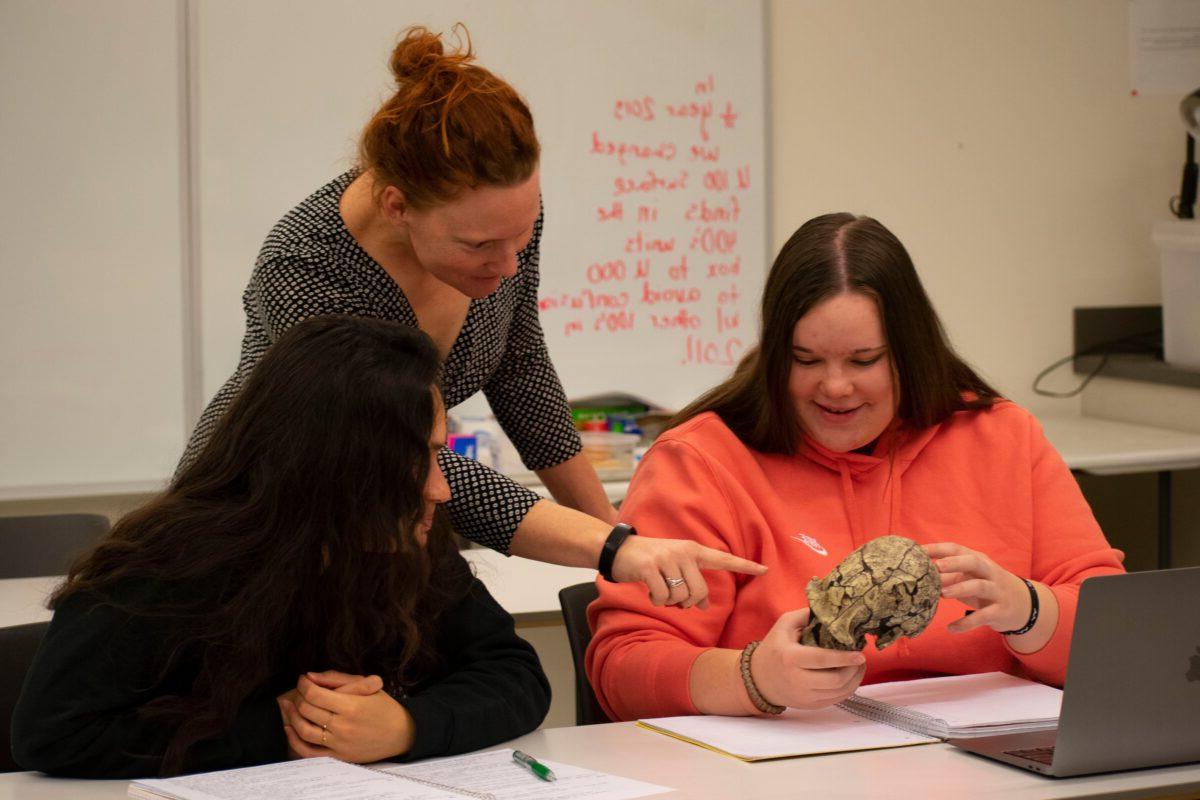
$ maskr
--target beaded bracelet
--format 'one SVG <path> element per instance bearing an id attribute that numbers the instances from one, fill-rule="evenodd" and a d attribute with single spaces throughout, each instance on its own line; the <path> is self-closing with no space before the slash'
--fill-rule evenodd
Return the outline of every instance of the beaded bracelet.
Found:
<path id="1" fill-rule="evenodd" d="M 742 678 L 749 697 L 756 708 L 763 713 L 778 715 L 784 711 L 786 707 L 773 704 L 766 700 L 759 691 L 751 675 L 750 666 L 751 656 L 762 642 L 756 640 L 748 643 L 741 653 L 740 668 Z"/>
<path id="2" fill-rule="evenodd" d="M 1028 588 L 1031 596 L 1031 611 L 1028 620 L 1024 626 L 1015 630 L 1001 632 L 1001 635 L 1009 636 L 1022 635 L 1027 633 L 1032 630 L 1038 620 L 1040 605 L 1039 598 L 1033 583 L 1027 579 L 1022 579 Z"/>

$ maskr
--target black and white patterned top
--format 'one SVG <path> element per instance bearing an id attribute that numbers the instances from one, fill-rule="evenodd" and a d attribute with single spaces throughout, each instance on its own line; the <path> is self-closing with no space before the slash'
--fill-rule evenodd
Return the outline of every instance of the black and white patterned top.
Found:
<path id="1" fill-rule="evenodd" d="M 320 314 L 342 314 L 391 320 L 418 327 L 415 313 L 399 286 L 361 247 L 346 228 L 339 212 L 339 199 L 358 173 L 351 171 L 331 181 L 284 216 L 267 236 L 242 299 L 247 320 L 238 369 L 211 400 L 192 434 L 181 463 L 188 464 L 207 441 L 215 425 L 271 343 L 292 324 Z M 537 470 L 560 464 L 582 450 L 561 383 L 549 358 L 538 317 L 539 249 L 543 219 L 538 217 L 530 243 L 518 255 L 518 274 L 502 280 L 496 291 L 484 298 L 471 300 L 464 324 L 442 367 L 441 379 L 444 402 L 450 409 L 482 389 L 505 433 L 511 438 L 528 469 Z M 453 495 L 448 507 L 456 530 L 467 538 L 505 553 L 517 526 L 539 496 L 509 479 L 472 460 L 444 449 L 439 458 Z"/>

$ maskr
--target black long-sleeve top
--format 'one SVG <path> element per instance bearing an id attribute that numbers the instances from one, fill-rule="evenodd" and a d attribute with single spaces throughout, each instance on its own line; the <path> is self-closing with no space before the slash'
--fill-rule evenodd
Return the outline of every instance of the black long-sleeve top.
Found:
<path id="1" fill-rule="evenodd" d="M 197 674 L 197 660 L 184 658 L 164 675 L 161 668 L 167 662 L 165 620 L 132 616 L 81 594 L 68 599 L 57 611 L 31 667 L 12 719 L 12 755 L 25 768 L 66 776 L 102 778 L 133 778 L 160 774 L 164 749 L 175 728 L 140 715 L 137 708 L 155 697 L 188 692 Z M 402 760 L 455 754 L 483 748 L 526 733 L 541 723 L 549 707 L 550 687 L 533 648 L 516 635 L 512 620 L 477 579 L 469 576 L 470 585 L 460 601 L 439 619 L 437 644 L 442 671 L 398 698 L 415 720 L 415 744 Z M 197 743 L 186 753 L 183 772 L 199 772 L 286 760 L 286 739 L 276 697 L 295 686 L 299 676 L 282 670 L 248 696 L 230 727 L 219 735 Z M 121 591 L 156 592 L 163 588 L 141 586 Z"/>

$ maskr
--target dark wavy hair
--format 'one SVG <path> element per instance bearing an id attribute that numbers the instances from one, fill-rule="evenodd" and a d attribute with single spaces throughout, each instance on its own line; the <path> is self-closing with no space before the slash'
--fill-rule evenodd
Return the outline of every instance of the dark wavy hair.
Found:
<path id="1" fill-rule="evenodd" d="M 50 602 L 54 609 L 76 594 L 167 623 L 171 656 L 162 675 L 184 660 L 198 664 L 198 676 L 188 692 L 153 699 L 139 710 L 177 728 L 163 755 L 164 775 L 178 770 L 189 747 L 228 728 L 241 704 L 279 672 L 336 669 L 358 674 L 375 671 L 406 685 L 426 674 L 434 662 L 432 629 L 439 611 L 452 601 L 449 587 L 430 578 L 457 558 L 451 534 L 437 525 L 423 547 L 413 532 L 423 513 L 423 490 L 430 463 L 429 440 L 440 400 L 435 383 L 440 365 L 434 343 L 420 331 L 387 321 L 333 316 L 313 318 L 291 327 L 266 353 L 194 462 L 179 473 L 164 493 L 120 520 L 99 547 L 76 563 Z M 152 592 L 117 592 L 123 585 L 154 585 Z"/>
<path id="2" fill-rule="evenodd" d="M 691 403 L 670 422 L 673 427 L 705 411 L 714 411 L 745 444 L 761 452 L 795 454 L 803 436 L 787 387 L 793 361 L 792 339 L 796 323 L 817 304 L 840 293 L 853 292 L 872 298 L 879 310 L 899 390 L 898 417 L 918 430 L 941 422 L 958 410 L 989 407 L 1000 395 L 954 352 L 904 245 L 877 220 L 845 213 L 832 213 L 809 220 L 788 239 L 772 265 L 763 290 L 759 344 L 745 355 L 730 378 Z"/>

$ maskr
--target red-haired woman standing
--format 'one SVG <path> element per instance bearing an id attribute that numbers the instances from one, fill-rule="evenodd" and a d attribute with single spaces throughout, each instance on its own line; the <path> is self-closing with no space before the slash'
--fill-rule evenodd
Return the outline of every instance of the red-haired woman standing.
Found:
<path id="1" fill-rule="evenodd" d="M 761 566 L 684 540 L 628 538 L 625 527 L 614 529 L 615 512 L 581 449 L 561 383 L 549 358 L 537 314 L 538 265 L 542 215 L 538 168 L 540 150 L 529 107 L 509 84 L 474 63 L 472 49 L 446 54 L 440 37 L 419 26 L 407 30 L 390 58 L 398 91 L 376 112 L 361 136 L 358 166 L 317 190 L 279 221 L 265 241 L 243 299 L 247 321 L 239 367 L 206 408 L 183 457 L 186 465 L 198 452 L 264 352 L 283 331 L 303 319 L 322 314 L 344 314 L 398 321 L 429 333 L 440 351 L 445 405 L 450 409 L 482 389 L 505 432 L 561 505 L 546 500 L 478 463 L 444 450 L 440 460 L 454 493 L 448 509 L 458 533 L 499 551 L 560 564 L 596 567 L 618 580 L 646 582 L 654 603 L 705 604 L 707 589 L 699 569 L 718 568 L 758 574 Z"/>

